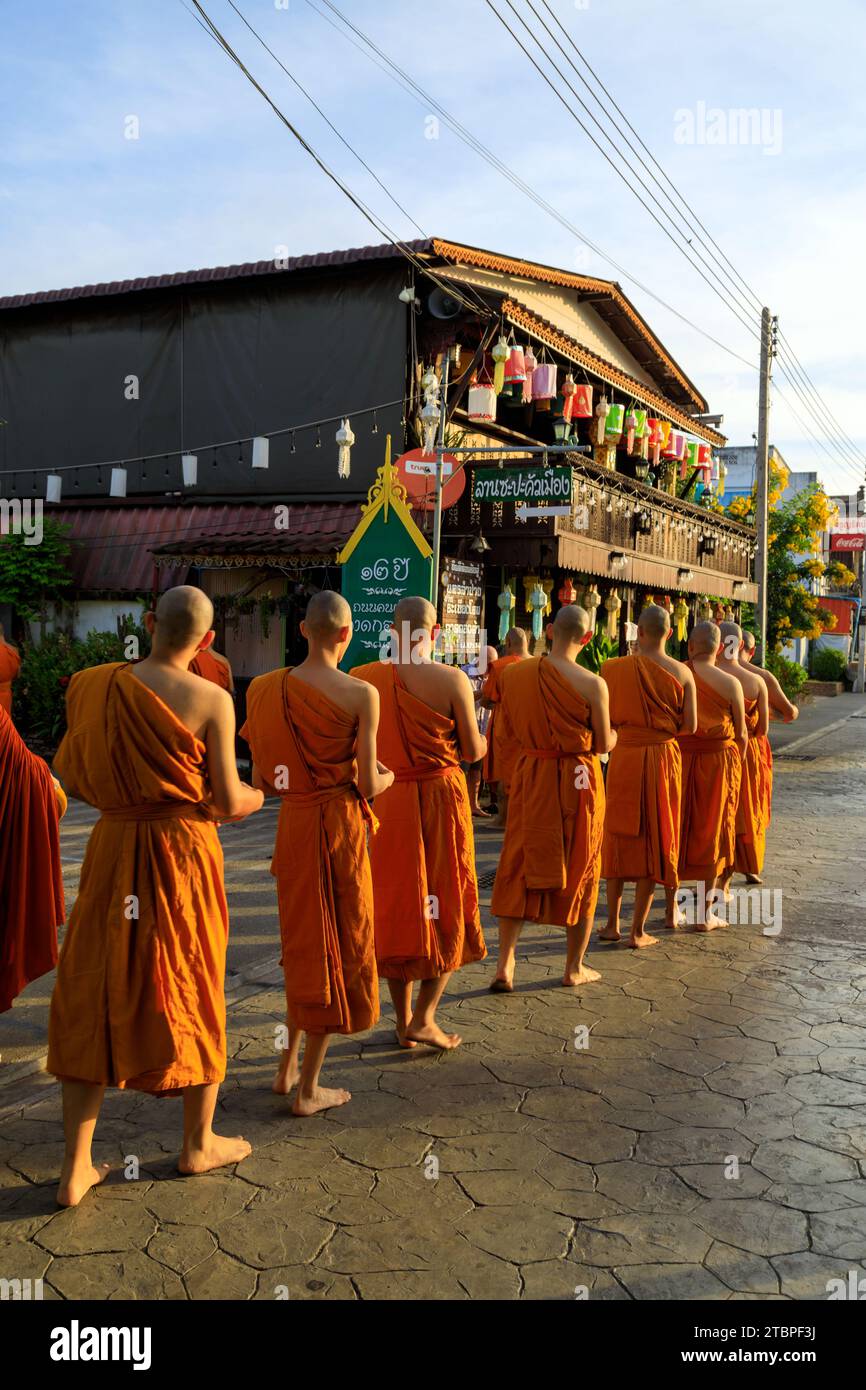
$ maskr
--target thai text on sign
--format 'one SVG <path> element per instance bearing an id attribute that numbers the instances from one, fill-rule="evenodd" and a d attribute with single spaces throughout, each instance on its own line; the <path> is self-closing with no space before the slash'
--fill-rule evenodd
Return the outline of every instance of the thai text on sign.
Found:
<path id="1" fill-rule="evenodd" d="M 572 499 L 572 469 L 566 466 L 554 466 L 545 468 L 480 468 L 475 470 L 473 481 L 473 500 L 478 501 L 545 501 L 570 503 Z"/>

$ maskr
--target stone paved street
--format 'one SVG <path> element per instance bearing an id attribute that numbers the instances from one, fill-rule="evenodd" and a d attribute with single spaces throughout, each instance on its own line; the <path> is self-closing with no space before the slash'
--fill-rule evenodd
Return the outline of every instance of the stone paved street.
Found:
<path id="1" fill-rule="evenodd" d="M 734 925 L 707 938 L 683 931 L 648 953 L 593 946 L 591 959 L 604 981 L 575 993 L 561 988 L 562 933 L 542 926 L 524 931 L 516 992 L 508 997 L 488 995 L 489 961 L 454 977 L 441 1017 L 466 1040 L 456 1054 L 406 1053 L 395 1047 L 389 1009 L 371 1035 L 334 1043 L 326 1080 L 353 1090 L 351 1105 L 314 1120 L 298 1120 L 269 1089 L 283 1009 L 273 893 L 267 869 L 275 812 L 224 832 L 232 917 L 229 1072 L 220 1107 L 221 1128 L 250 1138 L 255 1153 L 233 1173 L 190 1179 L 176 1177 L 180 1102 L 114 1093 L 107 1100 L 94 1156 L 117 1166 L 107 1184 L 75 1211 L 57 1211 L 53 1191 L 62 1149 L 57 1086 L 34 1070 L 44 1046 L 44 1013 L 51 981 L 33 984 L 0 1029 L 6 1084 L 0 1093 L 0 1278 L 44 1277 L 46 1298 L 573 1299 L 583 1287 L 591 1299 L 825 1299 L 827 1280 L 866 1270 L 866 879 L 866 700 L 844 696 L 806 714 L 797 727 L 776 731 L 776 791 L 765 885 L 782 890 L 783 926 L 779 936 L 764 935 L 760 923 Z M 92 816 L 77 807 L 63 833 L 71 889 Z M 499 837 L 485 826 L 478 834 L 479 871 L 487 904 Z"/>

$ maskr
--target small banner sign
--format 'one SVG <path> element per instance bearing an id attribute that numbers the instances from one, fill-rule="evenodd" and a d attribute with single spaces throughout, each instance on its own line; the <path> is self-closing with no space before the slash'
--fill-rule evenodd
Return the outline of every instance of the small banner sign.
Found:
<path id="1" fill-rule="evenodd" d="M 551 466 L 546 468 L 540 467 L 478 468 L 474 472 L 472 497 L 476 502 L 497 501 L 571 503 L 573 474 L 570 466 Z"/>

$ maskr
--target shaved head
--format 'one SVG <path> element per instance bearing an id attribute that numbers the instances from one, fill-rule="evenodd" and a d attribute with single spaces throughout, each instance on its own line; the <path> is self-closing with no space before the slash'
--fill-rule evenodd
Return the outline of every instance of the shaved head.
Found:
<path id="1" fill-rule="evenodd" d="M 719 647 L 721 639 L 721 632 L 718 625 L 710 621 L 703 621 L 695 625 L 689 638 L 689 650 L 698 655 L 715 653 Z"/>
<path id="2" fill-rule="evenodd" d="M 498 653 L 495 647 L 488 645 L 482 649 L 482 660 L 486 666 L 488 668 L 498 660 Z"/>
<path id="3" fill-rule="evenodd" d="M 324 590 L 310 597 L 304 619 L 308 636 L 324 640 L 335 637 L 345 628 L 351 625 L 351 610 L 348 603 L 342 595 L 330 590 Z"/>
<path id="4" fill-rule="evenodd" d="M 401 628 L 403 623 L 407 623 L 410 632 L 421 630 L 429 631 L 436 625 L 437 619 L 436 608 L 426 599 L 419 596 L 409 596 L 400 600 L 395 608 L 393 622 L 394 628 Z"/>
<path id="5" fill-rule="evenodd" d="M 509 630 L 505 639 L 505 644 L 506 652 L 510 655 L 525 655 L 528 650 L 528 643 L 525 631 L 522 628 L 514 627 Z"/>
<path id="6" fill-rule="evenodd" d="M 554 638 L 561 638 L 570 644 L 580 642 L 589 630 L 590 622 L 588 614 L 585 609 L 575 604 L 567 604 L 562 607 L 556 615 L 552 626 Z"/>
<path id="7" fill-rule="evenodd" d="M 725 620 L 719 626 L 722 639 L 727 645 L 727 639 L 732 638 L 736 639 L 737 646 L 743 641 L 743 632 L 740 626 L 734 622 Z"/>
<path id="8" fill-rule="evenodd" d="M 750 653 L 755 649 L 756 641 L 754 634 L 747 630 L 743 630 L 743 639 L 746 652 Z"/>
<path id="9" fill-rule="evenodd" d="M 663 641 L 672 626 L 669 613 L 664 607 L 654 604 L 649 604 L 641 613 L 638 622 L 638 628 L 644 632 L 650 638 Z"/>
<path id="10" fill-rule="evenodd" d="M 169 589 L 159 600 L 155 610 L 155 640 L 166 650 L 179 651 L 195 645 L 212 629 L 214 612 L 210 598 L 200 589 L 188 584 Z"/>

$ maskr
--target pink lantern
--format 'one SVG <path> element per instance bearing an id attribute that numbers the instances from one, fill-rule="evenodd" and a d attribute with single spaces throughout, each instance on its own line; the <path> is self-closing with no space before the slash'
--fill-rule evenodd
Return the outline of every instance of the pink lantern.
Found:
<path id="1" fill-rule="evenodd" d="M 488 423 L 496 420 L 496 393 L 494 387 L 488 384 L 480 385 L 476 383 L 470 386 L 468 394 L 468 414 L 471 421 L 479 423 Z"/>
<path id="2" fill-rule="evenodd" d="M 532 347 L 528 346 L 524 351 L 524 362 L 526 377 L 523 388 L 523 399 L 524 403 L 530 403 L 533 398 L 533 376 L 537 366 L 537 360 L 534 354 Z"/>
<path id="3" fill-rule="evenodd" d="M 532 396 L 535 401 L 553 400 L 557 393 L 557 369 L 555 364 L 543 362 L 536 366 L 533 374 L 532 387 Z"/>
<path id="4" fill-rule="evenodd" d="M 609 403 L 605 395 L 601 396 L 595 408 L 595 441 L 598 446 L 604 444 L 606 423 L 609 407 Z"/>
<path id="5" fill-rule="evenodd" d="M 522 348 L 515 345 L 510 350 L 508 359 L 505 365 L 505 385 L 523 384 L 526 377 L 525 355 Z"/>
<path id="6" fill-rule="evenodd" d="M 637 423 L 637 417 L 633 409 L 630 409 L 625 418 L 626 442 L 627 453 L 631 454 L 634 446 Z"/>

